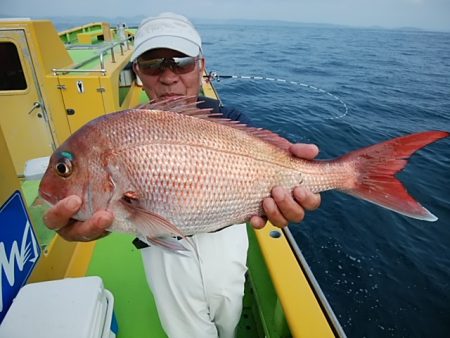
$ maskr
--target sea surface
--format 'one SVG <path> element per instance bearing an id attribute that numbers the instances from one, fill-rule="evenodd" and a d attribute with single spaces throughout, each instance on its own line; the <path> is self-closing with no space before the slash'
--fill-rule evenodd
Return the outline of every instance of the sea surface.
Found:
<path id="1" fill-rule="evenodd" d="M 333 158 L 355 149 L 409 133 L 435 129 L 450 131 L 450 33 L 406 30 L 367 29 L 297 24 L 198 24 L 197 26 L 203 38 L 208 70 L 226 77 L 233 75 L 238 78 L 224 78 L 214 82 L 224 104 L 236 107 L 250 117 L 254 124 L 274 131 L 294 142 L 314 143 L 320 146 L 320 159 Z M 348 337 L 419 337 L 450 338 L 450 139 L 445 139 L 427 147 L 413 156 L 405 170 L 398 175 L 412 195 L 440 219 L 434 222 L 415 220 L 338 192 L 322 193 L 322 203 L 319 209 L 308 214 L 302 223 L 288 226 Z M 58 29 L 68 28 L 67 23 L 57 25 Z"/>
<path id="2" fill-rule="evenodd" d="M 215 84 L 224 104 L 234 106 L 248 115 L 256 125 L 270 129 L 294 142 L 316 143 L 320 148 L 319 159 L 333 158 L 349 151 L 408 133 L 434 129 L 450 130 L 450 33 L 416 31 L 327 27 L 282 23 L 265 27 L 261 25 L 197 24 L 203 38 L 208 70 L 224 76 L 235 75 L 237 79 L 222 79 Z M 290 229 L 348 337 L 450 337 L 450 139 L 445 139 L 429 146 L 417 153 L 403 172 L 398 175 L 415 198 L 439 218 L 437 222 L 426 222 L 409 218 L 338 192 L 323 192 L 320 210 L 309 213 L 303 223 L 290 225 Z M 257 76 L 246 80 L 245 76 Z"/>

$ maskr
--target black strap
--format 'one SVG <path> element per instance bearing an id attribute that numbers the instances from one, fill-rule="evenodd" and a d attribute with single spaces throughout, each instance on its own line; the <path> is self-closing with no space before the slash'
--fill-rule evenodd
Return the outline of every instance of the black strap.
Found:
<path id="1" fill-rule="evenodd" d="M 149 247 L 149 245 L 143 241 L 138 238 L 136 238 L 132 241 L 133 245 L 137 248 L 135 249 L 142 249 L 148 247 Z"/>
<path id="2" fill-rule="evenodd" d="M 133 245 L 138 249 L 142 249 L 150 246 L 150 245 L 143 241 L 138 238 L 135 238 L 132 242 Z M 184 238 L 179 236 L 174 237 L 178 240 L 180 240 Z M 190 237 L 193 235 L 188 235 L 184 237 Z"/>

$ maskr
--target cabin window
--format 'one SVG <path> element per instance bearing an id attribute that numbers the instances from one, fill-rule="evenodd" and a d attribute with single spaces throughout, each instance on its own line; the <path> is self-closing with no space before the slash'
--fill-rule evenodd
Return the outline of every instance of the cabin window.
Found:
<path id="1" fill-rule="evenodd" d="M 0 91 L 17 90 L 23 90 L 27 88 L 27 86 L 23 70 L 16 45 L 10 42 L 0 42 Z"/>

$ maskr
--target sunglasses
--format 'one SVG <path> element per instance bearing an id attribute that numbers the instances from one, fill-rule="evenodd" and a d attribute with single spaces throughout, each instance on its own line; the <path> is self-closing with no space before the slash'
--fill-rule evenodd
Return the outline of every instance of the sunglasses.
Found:
<path id="1" fill-rule="evenodd" d="M 176 74 L 185 74 L 193 71 L 195 68 L 196 61 L 198 61 L 199 57 L 193 57 L 188 56 L 184 57 L 161 58 L 151 59 L 139 59 L 136 61 L 139 68 L 144 74 L 149 75 L 160 75 L 167 67 Z"/>

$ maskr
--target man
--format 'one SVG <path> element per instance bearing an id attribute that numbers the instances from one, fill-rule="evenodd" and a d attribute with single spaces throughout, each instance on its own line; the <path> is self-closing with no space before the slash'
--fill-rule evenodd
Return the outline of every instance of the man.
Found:
<path id="1" fill-rule="evenodd" d="M 148 245 L 143 238 L 135 240 L 135 244 L 141 251 L 148 282 L 153 293 L 162 325 L 169 337 L 233 337 L 241 314 L 244 288 L 248 242 L 245 224 L 231 226 L 213 233 L 199 234 L 189 237 L 187 247 L 195 247 L 190 253 L 182 255 L 173 253 L 156 245 Z M 171 13 L 164 13 L 156 17 L 147 19 L 142 22 L 135 36 L 135 48 L 132 58 L 134 71 L 142 82 L 143 88 L 151 99 L 158 100 L 179 96 L 187 96 L 198 97 L 205 67 L 205 59 L 202 54 L 201 39 L 195 28 L 185 17 Z M 49 228 L 56 229 L 61 236 L 69 240 L 87 241 L 100 238 L 108 234 L 107 229 L 114 217 L 110 211 L 102 210 L 97 212 L 87 221 L 74 223 L 71 219 L 81 205 L 81 199 L 76 196 L 70 196 L 57 204 L 45 214 L 45 221 Z M 276 186 L 272 191 L 272 198 L 268 198 L 263 201 L 263 207 L 268 219 L 274 224 L 281 227 L 286 226 L 289 221 L 299 222 L 303 219 L 305 211 L 317 208 L 320 203 L 320 196 L 311 193 L 300 187 L 296 187 L 292 193 Z M 219 106 L 217 101 L 200 97 L 198 106 L 211 108 L 231 119 L 249 123 L 248 119 L 237 111 Z M 314 145 L 293 145 L 291 150 L 294 155 L 312 160 L 319 151 Z M 266 221 L 263 217 L 253 216 L 249 222 L 256 228 L 262 228 Z M 180 243 L 185 243 L 188 239 L 180 239 Z"/>

